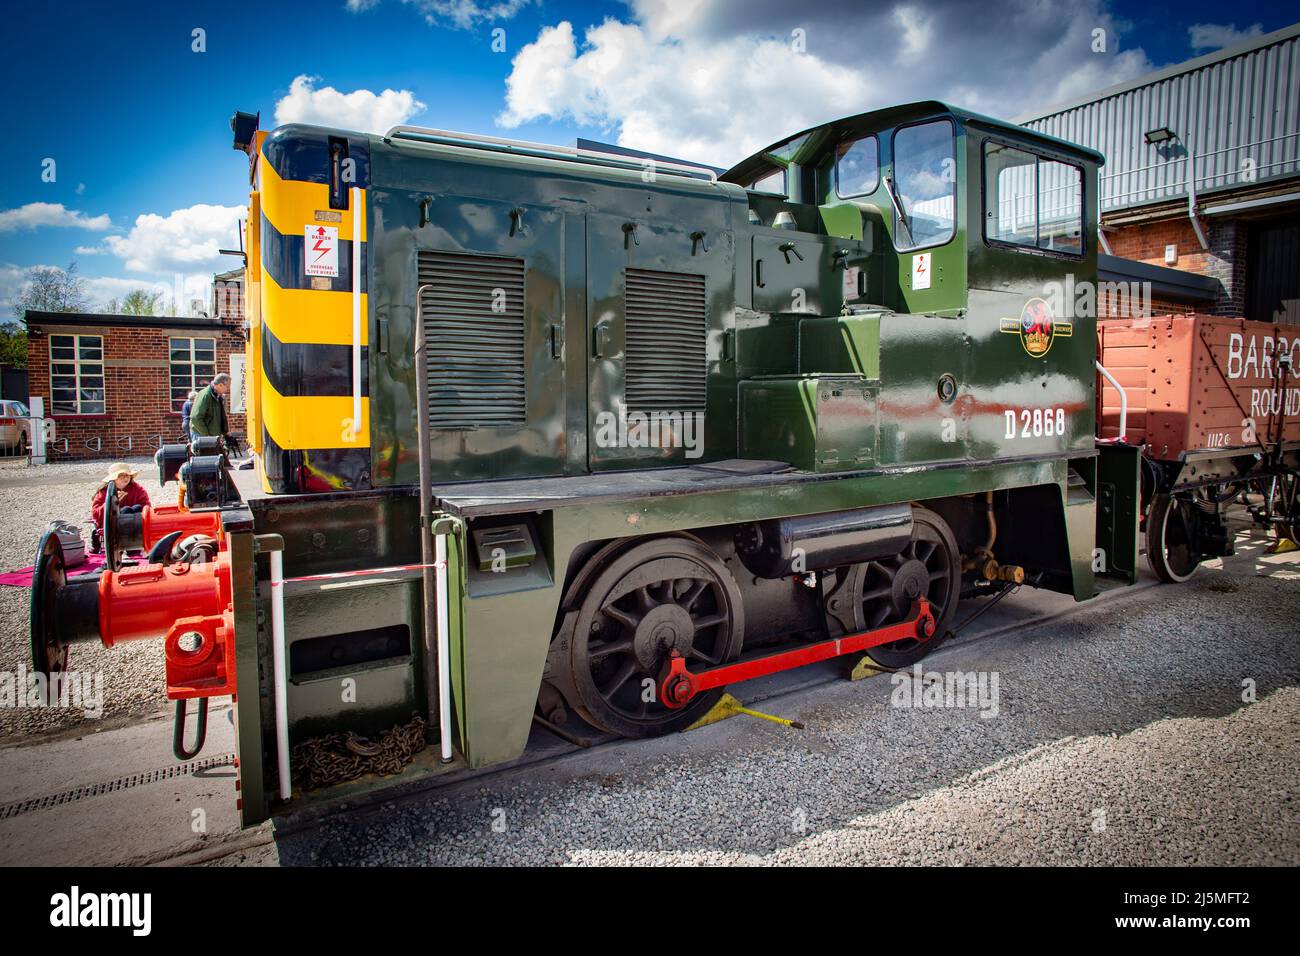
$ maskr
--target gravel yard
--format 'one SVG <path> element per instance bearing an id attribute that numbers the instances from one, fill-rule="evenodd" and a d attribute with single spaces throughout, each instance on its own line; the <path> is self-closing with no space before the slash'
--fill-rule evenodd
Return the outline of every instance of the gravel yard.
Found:
<path id="1" fill-rule="evenodd" d="M 740 716 L 684 735 L 607 746 L 546 765 L 509 770 L 330 817 L 319 827 L 275 834 L 275 842 L 224 857 L 220 864 L 624 864 L 647 865 L 774 864 L 1300 864 L 1300 687 L 1300 554 L 1266 557 L 1260 535 L 1240 542 L 1236 558 L 1207 565 L 1190 583 L 1109 596 L 1060 620 L 947 646 L 925 661 L 922 687 L 957 671 L 977 677 L 991 696 L 975 706 L 900 706 L 917 703 L 910 674 L 802 688 L 755 706 L 806 723 L 803 732 Z M 29 565 L 40 533 L 52 518 L 87 519 L 91 494 L 106 462 L 30 467 L 1 463 L 0 567 Z M 106 651 L 92 644 L 74 648 L 75 667 L 105 675 L 105 717 L 127 717 L 165 709 L 161 642 L 145 641 Z M 104 728 L 75 711 L 0 708 L 0 742 L 31 741 L 45 732 Z M 28 664 L 28 590 L 1 586 L 0 671 Z M 165 500 L 148 460 L 135 461 L 155 501 Z M 1029 592 L 1008 600 L 1034 606 Z"/>
<path id="2" fill-rule="evenodd" d="M 1296 806 L 1300 757 L 1300 597 L 1293 556 L 1267 564 L 1248 557 L 1232 571 L 1203 570 L 1189 585 L 1160 587 L 1038 627 L 943 650 L 926 661 L 926 671 L 999 674 L 998 716 L 983 718 L 977 709 L 893 707 L 891 676 L 821 686 L 758 706 L 809 725 L 802 733 L 740 717 L 676 737 L 618 745 L 545 768 L 523 769 L 332 818 L 322 828 L 278 836 L 276 844 L 232 856 L 223 863 L 338 864 L 582 864 L 693 865 L 719 863 L 818 864 L 1300 864 L 1300 812 Z M 1250 680 L 1258 702 L 1242 699 Z"/>
<path id="3" fill-rule="evenodd" d="M 91 497 L 111 461 L 56 463 L 32 468 L 19 461 L 0 460 L 0 571 L 30 566 L 42 533 L 52 520 L 83 521 L 83 537 L 89 547 Z M 94 643 L 73 647 L 69 665 L 83 672 L 103 672 L 104 718 L 152 712 L 166 707 L 163 648 L 160 641 L 141 641 L 108 650 Z M 16 671 L 19 666 L 30 667 L 29 619 L 30 589 L 0 585 L 0 671 Z M 79 709 L 0 708 L 0 741 L 85 724 L 103 727 L 103 720 L 88 720 Z M 129 464 L 140 472 L 136 480 L 142 483 L 155 503 L 165 503 L 175 492 L 174 484 L 164 493 L 157 480 L 157 470 L 151 458 L 128 458 Z"/>

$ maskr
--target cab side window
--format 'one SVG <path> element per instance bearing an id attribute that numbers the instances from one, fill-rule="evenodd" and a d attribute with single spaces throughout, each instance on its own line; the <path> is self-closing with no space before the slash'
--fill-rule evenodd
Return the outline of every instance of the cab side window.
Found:
<path id="1" fill-rule="evenodd" d="M 1079 167 L 1045 158 L 1033 153 L 1003 144 L 987 142 L 984 147 L 984 237 L 992 243 L 1078 256 L 1083 254 L 1082 190 L 1082 171 Z"/>

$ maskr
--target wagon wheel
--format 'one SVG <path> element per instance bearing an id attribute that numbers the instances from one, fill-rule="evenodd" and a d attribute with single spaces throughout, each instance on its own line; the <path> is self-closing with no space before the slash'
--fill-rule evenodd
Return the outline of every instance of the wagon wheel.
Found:
<path id="1" fill-rule="evenodd" d="M 908 667 L 939 646 L 947 633 L 958 602 L 961 576 L 960 552 L 950 527 L 938 514 L 925 509 L 913 508 L 913 539 L 895 556 L 856 565 L 848 569 L 841 594 L 849 601 L 854 615 L 853 626 L 860 631 L 870 630 L 905 620 L 911 612 L 917 596 L 925 596 L 931 603 L 936 624 L 934 636 L 928 639 L 910 638 L 869 649 L 865 653 L 879 665 L 892 668 Z"/>
<path id="2" fill-rule="evenodd" d="M 37 549 L 30 600 L 30 636 L 33 670 L 49 679 L 52 674 L 66 671 L 69 653 L 68 644 L 61 639 L 57 622 L 57 602 L 59 590 L 66 584 L 67 578 L 62 547 L 57 532 L 51 527 L 43 536 Z"/>
<path id="3" fill-rule="evenodd" d="M 1239 495 L 1245 486 L 1240 482 L 1229 482 L 1222 485 L 1208 485 L 1197 489 L 1197 496 L 1199 500 L 1212 505 L 1229 503 Z"/>
<path id="4" fill-rule="evenodd" d="M 1153 501 L 1146 523 L 1148 563 L 1159 579 L 1166 583 L 1181 583 L 1189 579 L 1199 565 L 1203 557 L 1196 548 L 1194 529 L 1195 525 L 1194 503 L 1190 500 L 1161 493 Z"/>
<path id="5" fill-rule="evenodd" d="M 1277 512 L 1275 527 L 1278 536 L 1300 544 L 1300 476 L 1294 473 L 1289 473 L 1279 477 L 1276 502 Z"/>
<path id="6" fill-rule="evenodd" d="M 713 551 L 694 539 L 673 537 L 646 541 L 618 554 L 595 578 L 579 607 L 569 661 L 572 683 L 578 696 L 575 709 L 591 725 L 622 736 L 636 738 L 654 736 L 685 728 L 707 712 L 723 694 L 722 688 L 699 695 L 683 708 L 671 710 L 657 700 L 657 682 L 671 650 L 678 650 L 693 669 L 718 665 L 738 655 L 743 638 L 742 596 L 728 569 Z"/>

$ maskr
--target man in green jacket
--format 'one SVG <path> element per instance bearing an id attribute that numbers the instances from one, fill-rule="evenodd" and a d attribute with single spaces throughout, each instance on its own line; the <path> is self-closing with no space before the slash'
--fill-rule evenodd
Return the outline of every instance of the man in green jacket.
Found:
<path id="1" fill-rule="evenodd" d="M 201 391 L 195 400 L 190 416 L 191 442 L 200 437 L 222 437 L 226 435 L 228 428 L 227 418 L 223 398 L 230 390 L 230 376 L 224 372 L 215 376 L 209 385 Z"/>

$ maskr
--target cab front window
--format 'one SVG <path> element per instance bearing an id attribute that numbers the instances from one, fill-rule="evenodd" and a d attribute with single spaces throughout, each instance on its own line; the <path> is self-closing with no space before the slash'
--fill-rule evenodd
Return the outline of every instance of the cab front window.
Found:
<path id="1" fill-rule="evenodd" d="M 838 198 L 847 198 L 869 195 L 875 191 L 879 182 L 879 147 L 877 138 L 873 135 L 841 144 L 836 150 L 835 174 L 835 191 Z"/>
<path id="2" fill-rule="evenodd" d="M 784 196 L 787 192 L 785 180 L 786 173 L 785 169 L 776 169 L 770 172 L 765 173 L 752 181 L 746 186 L 746 190 Z"/>
<path id="3" fill-rule="evenodd" d="M 899 249 L 914 249 L 942 244 L 953 237 L 956 225 L 956 166 L 953 123 L 945 119 L 901 128 L 894 135 L 892 182 L 885 182 L 891 190 L 891 202 L 894 208 L 894 244 Z"/>

